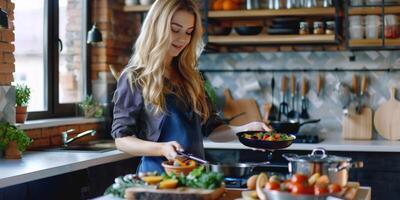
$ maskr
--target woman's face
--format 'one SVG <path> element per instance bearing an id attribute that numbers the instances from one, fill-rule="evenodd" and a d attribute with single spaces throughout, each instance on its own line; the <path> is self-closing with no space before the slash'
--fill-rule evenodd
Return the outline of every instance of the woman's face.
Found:
<path id="1" fill-rule="evenodd" d="M 179 10 L 173 15 L 171 22 L 171 44 L 169 52 L 169 56 L 174 57 L 175 57 L 190 43 L 195 24 L 195 15 L 187 11 Z"/>

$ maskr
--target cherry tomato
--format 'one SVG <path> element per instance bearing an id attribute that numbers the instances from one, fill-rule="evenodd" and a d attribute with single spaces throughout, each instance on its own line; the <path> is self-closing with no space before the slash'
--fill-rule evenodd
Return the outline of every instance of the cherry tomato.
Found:
<path id="1" fill-rule="evenodd" d="M 266 189 L 271 190 L 280 190 L 280 183 L 276 182 L 267 182 L 265 186 Z"/>
<path id="2" fill-rule="evenodd" d="M 337 193 L 341 191 L 342 189 L 340 185 L 333 183 L 332 183 L 328 185 L 328 189 L 329 193 Z"/>
<path id="3" fill-rule="evenodd" d="M 329 192 L 327 187 L 323 185 L 314 185 L 314 194 L 317 195 L 324 195 L 328 193 Z"/>
<path id="4" fill-rule="evenodd" d="M 302 184 L 306 182 L 308 182 L 308 177 L 306 175 L 298 173 L 294 174 L 291 178 L 291 182 L 293 183 L 297 183 Z"/>
<path id="5" fill-rule="evenodd" d="M 284 191 L 291 192 L 293 187 L 293 183 L 289 180 L 285 180 L 282 185 L 283 186 L 282 189 Z"/>

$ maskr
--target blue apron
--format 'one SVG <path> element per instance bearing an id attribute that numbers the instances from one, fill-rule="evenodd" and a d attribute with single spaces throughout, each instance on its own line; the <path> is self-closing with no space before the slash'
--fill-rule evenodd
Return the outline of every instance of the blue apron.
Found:
<path id="1" fill-rule="evenodd" d="M 190 153 L 201 158 L 204 158 L 203 135 L 201 129 L 201 120 L 199 116 L 185 106 L 186 105 L 173 94 L 166 95 L 167 112 L 161 127 L 161 134 L 158 142 L 162 142 L 177 141 L 182 147 L 185 151 Z M 156 171 L 161 174 L 164 170 L 160 163 L 166 160 L 165 157 L 159 157 L 143 156 L 137 172 L 152 172 Z"/>

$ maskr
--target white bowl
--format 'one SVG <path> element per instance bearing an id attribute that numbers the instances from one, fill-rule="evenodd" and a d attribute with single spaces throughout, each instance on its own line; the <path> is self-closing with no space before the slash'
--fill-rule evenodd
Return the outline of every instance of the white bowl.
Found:
<path id="1" fill-rule="evenodd" d="M 351 26 L 349 27 L 350 37 L 352 39 L 363 39 L 364 37 L 364 27 L 362 26 Z"/>

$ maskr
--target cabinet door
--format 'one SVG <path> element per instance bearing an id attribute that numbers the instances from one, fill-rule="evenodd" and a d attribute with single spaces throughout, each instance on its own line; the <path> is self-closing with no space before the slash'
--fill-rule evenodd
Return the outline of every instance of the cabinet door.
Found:
<path id="1" fill-rule="evenodd" d="M 86 190 L 87 186 L 87 176 L 85 170 L 81 170 L 79 171 L 70 173 L 51 177 L 27 183 L 29 192 L 29 199 L 51 200 L 58 199 L 56 200 L 86 199 L 85 195 L 82 192 Z"/>
<path id="2" fill-rule="evenodd" d="M 132 174 L 136 173 L 136 170 L 139 163 L 140 158 L 134 158 L 115 162 L 101 165 L 92 167 L 87 169 L 89 181 L 90 198 L 97 197 L 103 195 L 107 187 L 113 184 L 116 177 L 128 174 Z"/>
<path id="3" fill-rule="evenodd" d="M 20 185 L 11 186 L 4 188 L 0 189 L 0 200 L 5 200 L 24 199 L 28 199 L 28 189 L 27 184 L 18 184 Z"/>

